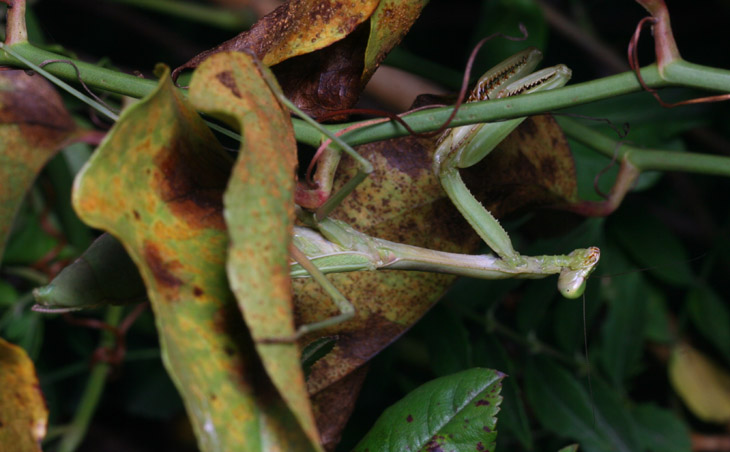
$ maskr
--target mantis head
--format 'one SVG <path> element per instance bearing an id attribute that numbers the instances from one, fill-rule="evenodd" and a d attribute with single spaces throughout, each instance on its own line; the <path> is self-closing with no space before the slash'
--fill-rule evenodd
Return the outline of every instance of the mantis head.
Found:
<path id="1" fill-rule="evenodd" d="M 558 288 L 561 294 L 566 298 L 571 299 L 575 299 L 581 296 L 585 289 L 588 278 L 595 268 L 600 258 L 600 250 L 596 247 L 592 247 L 585 249 L 578 249 L 567 255 L 570 261 L 569 265 L 565 266 L 559 275 L 558 284 Z"/>

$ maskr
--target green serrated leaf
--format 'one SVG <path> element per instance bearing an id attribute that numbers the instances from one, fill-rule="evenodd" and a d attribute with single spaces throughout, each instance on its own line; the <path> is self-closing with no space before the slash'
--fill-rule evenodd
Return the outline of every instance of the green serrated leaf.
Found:
<path id="1" fill-rule="evenodd" d="M 500 431 L 505 432 L 511 432 L 523 446 L 527 450 L 533 450 L 533 439 L 529 421 L 525 410 L 521 392 L 514 378 L 504 379 L 502 392 L 503 398 L 499 415 Z M 492 335 L 488 335 L 474 345 L 475 351 L 474 363 L 480 366 L 501 369 L 512 375 L 515 371 L 515 366 L 507 352 L 499 341 Z M 497 450 L 501 450 L 501 443 L 498 443 Z"/>
<path id="2" fill-rule="evenodd" d="M 355 448 L 353 452 L 375 451 L 384 452 L 449 450 L 454 452 L 469 451 L 494 451 L 496 436 L 496 414 L 502 399 L 500 395 L 501 380 L 506 376 L 498 371 L 476 368 L 431 381 L 413 391 L 382 414 L 368 434 Z"/>

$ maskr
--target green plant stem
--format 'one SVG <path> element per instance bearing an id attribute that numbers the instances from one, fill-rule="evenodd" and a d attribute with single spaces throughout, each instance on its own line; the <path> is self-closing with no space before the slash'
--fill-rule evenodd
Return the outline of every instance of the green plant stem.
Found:
<path id="1" fill-rule="evenodd" d="M 133 6 L 200 23 L 223 29 L 239 31 L 248 28 L 255 22 L 256 18 L 255 14 L 251 10 L 243 9 L 233 10 L 213 7 L 201 4 L 184 1 L 158 0 L 109 0 L 113 2 Z"/>
<path id="2" fill-rule="evenodd" d="M 450 126 L 458 126 L 502 119 L 511 119 L 597 101 L 642 90 L 641 85 L 632 71 L 619 74 L 554 90 L 462 105 Z M 671 82 L 661 78 L 656 65 L 647 66 L 640 71 L 648 87 L 657 88 L 678 85 L 730 92 L 730 71 L 698 65 L 679 60 L 665 67 Z M 143 97 L 154 89 L 156 82 L 74 60 L 81 73 L 81 78 L 91 87 L 139 98 Z M 392 121 L 357 128 L 342 136 L 351 146 L 407 135 L 408 131 L 401 125 Z M 403 118 L 417 133 L 437 130 L 451 113 L 451 106 L 416 112 Z M 11 45 L 12 50 L 37 65 L 49 59 L 67 59 L 62 56 L 37 48 L 26 42 Z M 324 135 L 312 125 L 300 120 L 293 120 L 297 141 L 317 147 Z M 77 80 L 77 74 L 70 64 L 54 63 L 45 67 L 48 72 L 66 80 Z M 27 67 L 15 58 L 3 52 L 0 56 L 0 65 Z M 327 126 L 328 130 L 335 132 L 354 125 L 354 123 Z"/>
<path id="3" fill-rule="evenodd" d="M 626 143 L 619 146 L 619 141 L 609 137 L 600 132 L 577 121 L 566 117 L 557 117 L 558 122 L 568 136 L 596 150 L 609 157 L 616 155 L 616 159 L 628 162 L 640 171 L 656 170 L 661 171 L 680 171 L 714 175 L 730 176 L 730 157 L 687 152 L 681 152 L 641 148 Z"/>
<path id="4" fill-rule="evenodd" d="M 669 83 L 680 83 L 682 86 L 726 92 L 730 92 L 730 87 L 728 84 L 728 70 L 704 66 L 688 62 L 684 60 L 676 60 L 664 67 L 664 76 Z"/>
<path id="5" fill-rule="evenodd" d="M 79 446 L 85 436 L 104 389 L 110 366 L 107 362 L 96 362 L 92 369 L 80 402 L 69 428 L 62 437 L 58 450 L 60 452 L 74 452 Z M 118 325 L 122 317 L 123 311 L 122 307 L 113 306 L 106 309 L 105 322 L 112 326 Z M 103 331 L 99 347 L 109 347 L 114 345 L 114 338 L 109 332 Z"/>
<path id="6" fill-rule="evenodd" d="M 72 60 L 62 55 L 40 49 L 27 42 L 22 42 L 10 46 L 12 50 L 36 65 L 39 65 L 48 60 L 66 60 L 71 61 L 77 66 L 84 81 L 90 88 L 95 88 L 118 94 L 139 98 L 143 97 L 152 91 L 157 85 L 157 81 L 145 79 L 109 69 L 104 68 L 77 60 Z M 73 82 L 77 81 L 77 73 L 70 64 L 60 62 L 48 64 L 45 68 L 46 71 L 62 79 Z M 0 65 L 28 68 L 29 67 L 12 56 L 0 51 Z"/>
<path id="7" fill-rule="evenodd" d="M 624 73 L 587 82 L 571 85 L 558 89 L 486 101 L 468 103 L 461 106 L 450 126 L 457 126 L 506 119 L 517 118 L 597 101 L 641 90 L 641 86 L 632 72 Z M 356 145 L 405 135 L 409 132 L 401 125 L 392 121 L 359 128 L 342 136 L 349 144 Z M 451 113 L 452 107 L 443 107 L 419 111 L 402 118 L 417 132 L 424 132 L 436 130 L 443 124 Z M 656 88 L 669 85 L 660 78 L 655 64 L 642 69 L 642 76 L 648 85 Z M 294 127 L 298 140 L 314 146 L 319 135 L 305 127 L 295 123 Z M 332 129 L 337 130 L 352 126 L 352 124 L 339 124 Z M 730 92 L 730 71 L 727 71 L 727 85 Z"/>

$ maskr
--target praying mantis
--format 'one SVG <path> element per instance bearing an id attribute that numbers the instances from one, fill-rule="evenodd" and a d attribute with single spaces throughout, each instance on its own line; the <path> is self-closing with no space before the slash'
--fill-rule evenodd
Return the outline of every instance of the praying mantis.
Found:
<path id="1" fill-rule="evenodd" d="M 522 256 L 514 250 L 508 234 L 494 217 L 469 191 L 459 174 L 459 168 L 467 168 L 479 162 L 526 118 L 517 118 L 501 122 L 463 126 L 448 130 L 439 138 L 433 161 L 433 169 L 446 193 L 462 215 L 496 255 L 473 256 L 445 253 L 390 242 L 362 234 L 340 221 L 327 218 L 319 220 L 312 214 L 308 219 L 308 225 L 319 232 L 319 237 L 310 230 L 298 229 L 294 237 L 295 243 L 317 266 L 306 268 L 300 263 L 292 266 L 292 277 L 298 277 L 320 271 L 325 272 L 388 269 L 422 270 L 451 273 L 489 279 L 516 278 L 540 278 L 553 274 L 559 274 L 558 289 L 565 298 L 577 298 L 584 292 L 587 279 L 595 268 L 601 253 L 597 247 L 576 250 L 567 255 L 543 256 Z M 538 49 L 527 49 L 509 58 L 491 69 L 480 78 L 468 101 L 487 100 L 557 88 L 566 84 L 572 74 L 566 66 L 560 65 L 531 73 L 542 58 Z M 339 306 L 341 314 L 335 317 L 299 327 L 298 336 L 347 320 L 353 316 L 352 306 L 332 286 L 327 291 Z M 311 274 L 321 280 L 320 275 Z"/>
<path id="2" fill-rule="evenodd" d="M 437 141 L 432 167 L 447 195 L 467 221 L 496 255 L 468 255 L 438 251 L 397 243 L 366 235 L 344 222 L 327 217 L 318 219 L 316 214 L 299 208 L 296 213 L 302 225 L 294 228 L 290 275 L 294 278 L 313 277 L 332 298 L 340 311 L 339 315 L 300 326 L 294 338 L 347 321 L 354 316 L 354 307 L 324 275 L 328 273 L 379 270 L 409 270 L 437 272 L 488 279 L 520 278 L 533 279 L 559 273 L 558 289 L 565 298 L 577 298 L 583 293 L 588 279 L 600 257 L 599 248 L 578 249 L 566 255 L 540 256 L 522 256 L 514 250 L 508 234 L 494 217 L 469 191 L 459 174 L 459 168 L 467 168 L 479 162 L 526 118 L 517 118 L 500 122 L 462 126 L 447 130 Z M 571 74 L 567 66 L 559 65 L 532 73 L 542 57 L 540 51 L 531 48 L 514 55 L 488 71 L 479 79 L 468 101 L 487 100 L 557 88 L 566 84 Z M 95 293 L 81 290 L 88 280 L 89 259 L 83 259 L 77 264 L 70 266 L 49 286 L 36 290 L 37 309 L 43 311 L 69 310 L 97 304 L 103 300 Z M 103 255 L 108 247 L 112 256 L 119 255 L 119 247 L 106 235 L 92 254 Z M 134 278 L 128 300 L 138 300 L 145 289 L 139 278 Z M 102 272 L 104 278 L 122 278 L 129 282 L 128 264 L 122 273 Z M 356 185 L 349 183 L 331 198 L 343 199 Z M 334 178 L 335 170 L 322 172 L 327 177 Z M 330 188 L 332 181 L 319 181 Z"/>

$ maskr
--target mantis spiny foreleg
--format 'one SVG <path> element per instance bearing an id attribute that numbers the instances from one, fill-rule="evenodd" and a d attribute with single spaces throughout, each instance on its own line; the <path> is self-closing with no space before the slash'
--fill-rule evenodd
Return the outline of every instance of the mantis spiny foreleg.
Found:
<path id="1" fill-rule="evenodd" d="M 531 258 L 522 256 L 514 250 L 509 236 L 496 219 L 470 192 L 461 178 L 458 169 L 472 166 L 488 154 L 526 118 L 522 117 L 499 122 L 458 127 L 448 131 L 439 139 L 433 165 L 434 171 L 439 177 L 443 187 L 456 207 L 490 248 L 510 267 L 520 268 L 526 266 Z M 478 82 L 469 99 L 473 101 L 500 98 L 562 87 L 570 79 L 571 71 L 564 64 L 547 68 L 526 76 L 537 64 L 542 55 L 535 49 L 528 49 L 506 60 L 486 73 Z M 593 247 L 585 250 L 576 250 L 568 256 L 555 256 L 561 260 L 566 257 L 565 265 L 560 271 L 558 286 L 561 293 L 567 298 L 575 298 L 581 295 L 585 288 L 585 282 L 597 263 L 600 255 L 598 248 Z"/>

